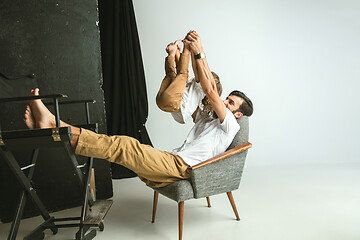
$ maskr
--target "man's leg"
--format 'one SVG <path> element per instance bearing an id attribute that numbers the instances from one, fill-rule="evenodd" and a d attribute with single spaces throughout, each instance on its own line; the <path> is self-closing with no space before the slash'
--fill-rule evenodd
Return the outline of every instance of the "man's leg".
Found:
<path id="1" fill-rule="evenodd" d="M 190 52 L 188 46 L 184 46 L 183 54 L 181 52 L 180 58 L 177 64 L 177 73 L 175 77 L 173 77 L 175 72 L 174 63 L 174 59 L 177 59 L 176 53 L 178 49 L 176 45 L 174 44 L 170 46 L 169 51 L 168 50 L 169 55 L 166 59 L 165 64 L 165 68 L 166 74 L 171 73 L 171 78 L 165 77 L 162 83 L 159 91 L 156 98 L 156 103 L 160 109 L 166 112 L 180 112 L 180 107 L 182 99 L 183 94 L 185 90 L 186 84 L 188 77 L 188 67 L 190 56 Z M 181 44 L 178 41 L 174 43 Z"/>
<path id="2" fill-rule="evenodd" d="M 91 131 L 82 128 L 81 131 L 75 152 L 77 155 L 90 156 L 118 164 L 128 168 L 133 171 L 145 182 L 149 185 L 159 187 L 164 186 L 181 179 L 185 179 L 190 177 L 189 173 L 187 170 L 189 166 L 178 156 L 158 150 L 148 145 L 142 144 L 137 140 L 131 137 L 125 136 L 109 136 L 101 134 L 97 134 Z"/>
<path id="3" fill-rule="evenodd" d="M 148 145 L 140 144 L 136 139 L 126 136 L 109 136 L 102 134 L 98 134 L 85 129 L 80 129 L 60 121 L 60 127 L 70 126 L 73 134 L 71 141 L 71 145 L 75 150 L 75 154 L 102 159 L 122 165 L 132 170 L 145 182 L 151 186 L 161 187 L 181 179 L 189 178 L 189 174 L 187 170 L 189 166 L 178 156 L 155 149 Z M 41 100 L 31 100 L 25 112 L 25 122 L 29 128 L 56 128 L 54 115 L 48 110 Z M 39 90 L 35 89 L 30 95 L 38 95 Z"/>
<path id="4" fill-rule="evenodd" d="M 26 109 L 25 114 L 25 123 L 29 129 L 40 128 L 55 128 L 56 126 L 55 117 L 47 108 L 39 98 L 38 100 L 34 100 L 28 101 L 29 104 Z M 75 148 L 78 140 L 78 136 L 80 135 L 80 129 L 76 127 L 70 125 L 60 120 L 60 127 L 65 127 L 70 126 L 73 136 L 70 143 L 73 148 Z M 39 90 L 37 87 L 35 90 L 31 90 L 30 95 L 32 96 L 39 95 Z"/>

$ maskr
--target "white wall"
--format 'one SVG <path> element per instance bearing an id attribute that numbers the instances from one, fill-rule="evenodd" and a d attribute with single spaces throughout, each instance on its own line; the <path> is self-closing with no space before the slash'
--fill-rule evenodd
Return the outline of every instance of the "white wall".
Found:
<path id="1" fill-rule="evenodd" d="M 134 0 L 134 4 L 145 69 L 149 102 L 149 115 L 147 127 L 154 146 L 164 150 L 180 146 L 192 125 L 181 125 L 172 120 L 171 116 L 158 109 L 155 102 L 155 97 L 164 74 L 165 47 L 170 42 L 184 37 L 190 29 L 197 30 L 201 37 L 211 70 L 219 73 L 224 89 L 223 98 L 233 89 L 244 91 L 254 102 L 254 114 L 251 118 L 251 133 L 250 140 L 253 144 L 247 164 L 263 164 L 345 162 L 360 161 L 360 155 L 357 149 L 359 143 L 360 102 L 358 94 L 360 87 L 360 2 L 341 0 L 257 0 L 249 1 L 233 0 L 212 1 L 198 0 L 169 1 L 163 0 Z"/>

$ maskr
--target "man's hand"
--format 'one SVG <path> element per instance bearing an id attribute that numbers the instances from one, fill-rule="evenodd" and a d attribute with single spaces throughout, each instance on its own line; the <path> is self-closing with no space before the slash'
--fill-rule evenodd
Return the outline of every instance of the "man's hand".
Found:
<path id="1" fill-rule="evenodd" d="M 185 44 L 189 44 L 189 45 L 191 52 L 195 54 L 195 55 L 201 53 L 199 52 L 203 52 L 203 50 L 200 37 L 196 31 L 190 31 L 187 35 L 183 41 Z"/>
<path id="2" fill-rule="evenodd" d="M 218 94 L 215 81 L 209 67 L 207 63 L 207 58 L 199 58 L 195 60 L 196 64 L 196 70 L 198 77 L 195 73 L 196 80 L 200 81 L 201 86 L 203 91 L 208 98 L 221 123 L 224 121 L 226 114 L 226 107 L 221 99 Z M 184 43 L 188 43 L 193 54 L 196 55 L 203 52 L 200 36 L 194 31 L 190 31 L 187 35 L 183 41 Z"/>

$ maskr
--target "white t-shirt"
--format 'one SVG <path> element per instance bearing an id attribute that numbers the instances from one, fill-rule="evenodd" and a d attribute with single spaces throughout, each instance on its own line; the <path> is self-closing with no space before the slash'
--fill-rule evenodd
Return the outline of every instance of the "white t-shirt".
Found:
<path id="1" fill-rule="evenodd" d="M 228 108 L 223 123 L 220 123 L 220 120 L 202 116 L 198 110 L 196 117 L 195 124 L 189 133 L 183 145 L 179 148 L 173 149 L 171 153 L 178 155 L 185 161 L 188 165 L 193 166 L 217 155 L 225 151 L 231 143 L 237 132 L 239 131 L 240 127 L 231 111 Z"/>
<path id="2" fill-rule="evenodd" d="M 190 119 L 192 115 L 200 104 L 205 95 L 202 90 L 200 83 L 198 83 L 192 78 L 187 80 L 187 82 L 183 96 L 180 108 L 181 108 L 181 112 L 176 112 L 171 114 L 175 121 L 179 122 L 180 123 L 185 123 Z"/>

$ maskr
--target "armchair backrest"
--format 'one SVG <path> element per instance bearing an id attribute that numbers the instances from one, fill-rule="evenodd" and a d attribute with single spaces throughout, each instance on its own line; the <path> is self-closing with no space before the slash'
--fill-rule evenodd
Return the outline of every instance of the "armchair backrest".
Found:
<path id="1" fill-rule="evenodd" d="M 247 153 L 247 150 L 228 157 L 221 160 L 197 169 L 191 171 L 191 178 L 190 180 L 193 187 L 195 198 L 201 198 L 226 192 L 229 192 L 238 189 L 240 182 Z M 249 122 L 248 117 L 244 116 L 237 120 L 240 126 L 239 132 L 237 133 L 228 149 L 236 147 L 248 141 L 249 137 Z"/>
<path id="2" fill-rule="evenodd" d="M 234 138 L 233 142 L 231 144 L 228 149 L 228 150 L 238 146 L 247 142 L 248 142 L 249 138 L 249 120 L 247 116 L 240 117 L 242 118 L 237 119 L 238 124 L 240 125 L 240 129 Z"/>

